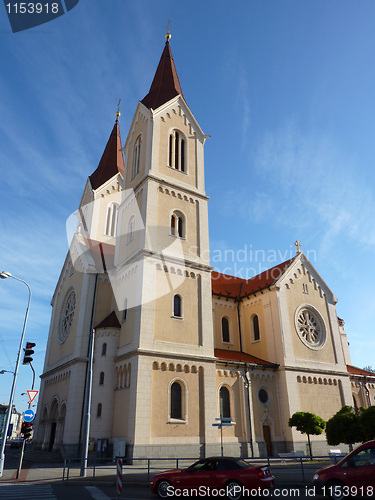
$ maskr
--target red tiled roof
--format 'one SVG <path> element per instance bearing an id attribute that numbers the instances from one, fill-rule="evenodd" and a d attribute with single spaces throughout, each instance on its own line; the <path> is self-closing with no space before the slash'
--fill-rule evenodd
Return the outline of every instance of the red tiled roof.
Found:
<path id="1" fill-rule="evenodd" d="M 152 83 L 148 93 L 141 102 L 148 108 L 156 109 L 176 96 L 179 95 L 183 96 L 179 80 L 173 58 L 169 43 L 167 40 Z"/>
<path id="2" fill-rule="evenodd" d="M 347 365 L 347 371 L 352 374 L 355 375 L 375 377 L 375 373 L 371 371 L 365 370 L 351 365 Z"/>
<path id="3" fill-rule="evenodd" d="M 217 295 L 228 296 L 232 298 L 237 297 L 243 297 L 264 289 L 275 283 L 280 276 L 284 272 L 294 259 L 292 258 L 248 280 L 220 273 L 213 271 L 211 276 L 212 282 L 212 292 Z"/>
<path id="4" fill-rule="evenodd" d="M 214 352 L 215 357 L 216 357 L 222 361 L 234 361 L 255 364 L 262 366 L 273 368 L 277 368 L 279 365 L 261 359 L 246 353 L 235 351 L 226 350 L 220 349 L 215 349 Z"/>
<path id="5" fill-rule="evenodd" d="M 97 168 L 90 177 L 91 184 L 94 190 L 99 187 L 119 172 L 123 177 L 124 173 L 124 161 L 122 153 L 120 150 L 122 148 L 120 132 L 118 120 L 117 119 Z"/>
<path id="6" fill-rule="evenodd" d="M 94 329 L 107 328 L 121 328 L 121 327 L 116 314 L 113 310 L 101 323 L 94 328 Z"/>

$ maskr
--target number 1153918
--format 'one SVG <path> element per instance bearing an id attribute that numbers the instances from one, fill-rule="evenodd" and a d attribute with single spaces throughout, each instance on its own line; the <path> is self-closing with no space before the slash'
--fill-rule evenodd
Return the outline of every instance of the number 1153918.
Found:
<path id="1" fill-rule="evenodd" d="M 19 2 L 21 3 L 7 4 L 6 7 L 9 14 L 13 13 L 18 14 L 27 14 L 27 13 L 31 14 L 35 13 L 39 14 L 44 13 L 48 14 L 49 13 L 57 14 L 59 11 L 59 3 L 45 3 Z"/>

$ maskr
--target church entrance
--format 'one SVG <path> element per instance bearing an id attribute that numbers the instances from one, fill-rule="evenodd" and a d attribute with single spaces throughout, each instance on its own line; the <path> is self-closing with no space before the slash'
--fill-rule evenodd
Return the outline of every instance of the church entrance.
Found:
<path id="1" fill-rule="evenodd" d="M 263 435 L 266 445 L 267 456 L 270 457 L 272 456 L 272 450 L 271 433 L 270 428 L 268 425 L 264 425 L 263 428 Z"/>

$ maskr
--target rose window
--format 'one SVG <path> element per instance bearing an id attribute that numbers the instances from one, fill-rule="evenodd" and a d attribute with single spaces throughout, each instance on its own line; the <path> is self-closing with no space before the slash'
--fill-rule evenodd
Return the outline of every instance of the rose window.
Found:
<path id="1" fill-rule="evenodd" d="M 70 331 L 74 316 L 76 303 L 76 297 L 74 289 L 70 288 L 66 295 L 61 309 L 58 330 L 58 335 L 60 343 L 64 342 L 68 336 Z"/>
<path id="2" fill-rule="evenodd" d="M 316 309 L 309 305 L 306 304 L 301 306 L 296 310 L 295 317 L 295 326 L 298 334 L 302 342 L 308 347 L 312 349 L 319 349 L 324 345 L 326 338 L 326 331 L 324 321 L 320 314 Z"/>

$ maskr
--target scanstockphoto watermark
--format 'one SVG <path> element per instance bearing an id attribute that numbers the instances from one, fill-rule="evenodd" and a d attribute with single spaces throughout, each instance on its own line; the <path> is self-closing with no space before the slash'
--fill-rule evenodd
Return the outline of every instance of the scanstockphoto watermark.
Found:
<path id="1" fill-rule="evenodd" d="M 234 484 L 221 488 L 213 488 L 205 486 L 200 486 L 196 488 L 176 488 L 170 484 L 167 488 L 167 496 L 171 498 L 197 497 L 218 498 L 245 498 L 262 497 L 269 498 L 273 497 L 280 498 L 291 497 L 296 498 L 301 497 L 315 497 L 316 494 L 315 487 L 295 488 L 276 488 L 264 489 L 260 487 L 254 488 L 247 488 L 238 484 Z"/>
<path id="2" fill-rule="evenodd" d="M 191 275 L 191 270 L 185 263 L 182 241 L 170 226 L 153 226 L 145 228 L 136 196 L 133 190 L 129 189 L 108 194 L 82 206 L 68 218 L 66 225 L 71 263 L 78 272 L 90 274 L 107 274 L 109 278 L 118 309 L 121 311 L 154 301 L 176 289 Z"/>
<path id="3" fill-rule="evenodd" d="M 67 13 L 78 5 L 79 0 L 43 0 L 43 2 L 33 1 L 14 1 L 4 0 L 4 4 L 13 33 L 15 33 L 33 28 L 54 20 Z"/>
<path id="4" fill-rule="evenodd" d="M 235 249 L 220 249 L 206 250 L 201 253 L 203 260 L 210 260 L 212 265 L 229 263 L 250 264 L 261 264 L 268 265 L 268 268 L 292 258 L 296 252 L 296 244 L 290 245 L 289 249 L 266 249 L 253 248 L 253 244 L 245 244 L 242 248 L 234 250 Z M 310 249 L 304 251 L 305 256 L 309 259 L 310 262 L 316 262 L 316 250 Z M 197 251 L 197 247 L 193 245 L 190 249 L 190 253 L 192 254 Z"/>

